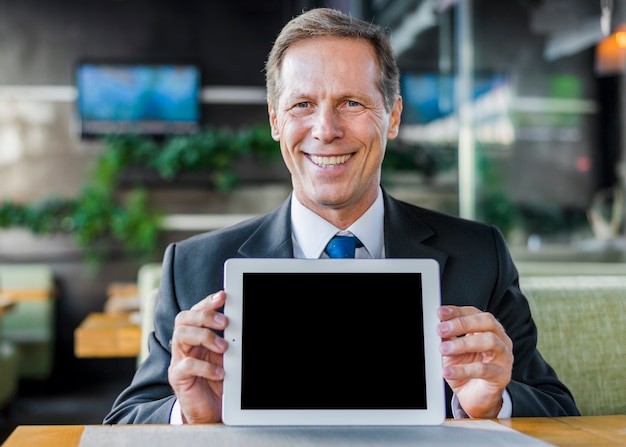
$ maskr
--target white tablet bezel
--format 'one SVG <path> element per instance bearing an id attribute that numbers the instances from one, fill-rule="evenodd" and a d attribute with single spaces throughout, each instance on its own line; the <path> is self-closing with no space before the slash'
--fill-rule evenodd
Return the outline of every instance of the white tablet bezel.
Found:
<path id="1" fill-rule="evenodd" d="M 440 303 L 440 276 L 438 263 L 431 259 L 270 259 L 236 258 L 227 260 L 224 266 L 224 286 L 227 296 L 224 312 L 230 323 L 223 333 L 230 346 L 224 356 L 225 379 L 223 385 L 222 418 L 226 425 L 439 425 L 445 418 L 445 393 L 442 375 L 442 361 L 439 346 L 440 340 L 436 331 L 438 320 L 436 310 Z M 242 293 L 243 275 L 250 272 L 259 273 L 393 273 L 421 273 L 422 285 L 423 324 L 425 339 L 424 347 L 426 380 L 426 409 L 406 409 L 310 410 L 277 410 L 271 409 L 253 410 L 241 408 L 242 328 L 243 298 Z M 390 286 L 390 294 L 404 293 Z M 280 338 L 278 331 L 275 336 Z"/>

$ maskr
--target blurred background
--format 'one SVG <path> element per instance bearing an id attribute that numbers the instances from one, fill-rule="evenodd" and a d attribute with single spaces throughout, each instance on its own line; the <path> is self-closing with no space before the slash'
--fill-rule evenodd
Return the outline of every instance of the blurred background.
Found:
<path id="1" fill-rule="evenodd" d="M 267 128 L 263 64 L 276 35 L 289 19 L 304 9 L 328 5 L 387 28 L 402 72 L 404 111 L 399 139 L 390 144 L 384 167 L 384 188 L 409 202 L 497 225 L 504 232 L 516 261 L 624 262 L 624 73 L 626 69 L 626 0 L 273 0 L 0 0 L 0 270 L 0 290 L 36 287 L 11 285 L 21 273 L 11 268 L 46 267 L 50 292 L 45 353 L 50 361 L 35 374 L 17 374 L 17 386 L 7 393 L 0 419 L 0 442 L 17 424 L 99 423 L 136 368 L 136 355 L 76 355 L 75 332 L 89 314 L 105 310 L 122 285 L 134 285 L 141 265 L 157 264 L 167 243 L 273 209 L 290 191 L 289 178 Z M 10 315 L 20 309 L 4 311 L 5 329 L 15 327 Z M 8 377 L 7 369 L 0 369 L 0 381 Z M 18 343 L 34 335 L 21 333 Z"/>

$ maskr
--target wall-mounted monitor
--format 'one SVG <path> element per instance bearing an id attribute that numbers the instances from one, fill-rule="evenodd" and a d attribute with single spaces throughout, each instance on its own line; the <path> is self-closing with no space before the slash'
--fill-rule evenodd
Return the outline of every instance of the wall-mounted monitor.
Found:
<path id="1" fill-rule="evenodd" d="M 457 101 L 458 80 L 455 75 L 449 75 L 434 73 L 404 73 L 401 78 L 401 91 L 403 99 L 402 127 L 401 138 L 416 143 L 431 143 L 457 146 L 460 131 Z M 511 117 L 512 84 L 505 73 L 476 73 L 470 86 L 471 120 L 476 140 L 484 144 L 511 145 L 515 137 L 514 123 Z"/>
<path id="2" fill-rule="evenodd" d="M 457 90 L 457 77 L 452 74 L 443 74 L 432 72 L 408 72 L 401 75 L 401 89 L 404 107 L 402 117 L 402 124 L 425 124 L 449 116 L 455 112 L 455 98 Z M 475 103 L 486 98 L 492 97 L 510 86 L 510 81 L 504 73 L 475 73 L 472 80 L 472 99 Z"/>
<path id="3" fill-rule="evenodd" d="M 86 137 L 94 137 L 115 134 L 130 134 L 160 136 L 191 134 L 199 131 L 201 124 L 201 107 L 200 103 L 201 75 L 200 67 L 194 64 L 168 63 L 131 63 L 82 61 L 77 66 L 76 76 L 77 98 L 77 114 L 81 136 Z"/>

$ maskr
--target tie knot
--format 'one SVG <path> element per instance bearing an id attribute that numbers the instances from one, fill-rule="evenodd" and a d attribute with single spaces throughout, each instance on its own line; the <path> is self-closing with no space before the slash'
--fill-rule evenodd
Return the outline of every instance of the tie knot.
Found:
<path id="1" fill-rule="evenodd" d="M 355 258 L 355 248 L 364 246 L 356 236 L 347 236 L 335 235 L 328 243 L 324 251 L 331 258 Z"/>

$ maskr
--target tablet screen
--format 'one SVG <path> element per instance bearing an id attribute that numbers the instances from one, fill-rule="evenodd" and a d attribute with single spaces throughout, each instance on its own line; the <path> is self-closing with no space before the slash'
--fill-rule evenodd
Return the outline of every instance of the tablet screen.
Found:
<path id="1" fill-rule="evenodd" d="M 431 259 L 315 259 L 237 259 L 226 260 L 224 276 L 226 296 L 224 312 L 230 321 L 223 335 L 230 345 L 224 355 L 223 420 L 226 425 L 414 425 L 439 424 L 445 419 L 444 385 L 439 347 L 437 308 L 440 304 L 439 264 Z"/>
<path id="2" fill-rule="evenodd" d="M 421 273 L 244 273 L 243 279 L 242 381 L 242 409 L 425 409 L 426 402 L 421 281 Z M 278 328 L 283 336 L 277 338 Z"/>

